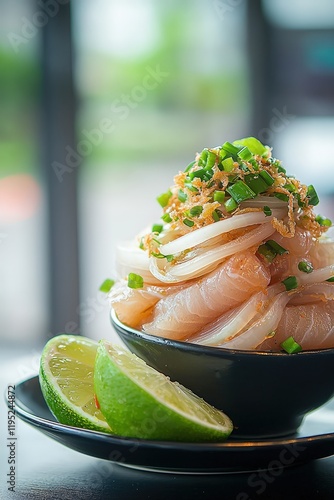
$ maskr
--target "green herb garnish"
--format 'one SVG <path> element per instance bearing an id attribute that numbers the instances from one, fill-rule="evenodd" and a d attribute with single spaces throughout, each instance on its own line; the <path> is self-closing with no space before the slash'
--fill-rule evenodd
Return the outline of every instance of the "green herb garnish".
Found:
<path id="1" fill-rule="evenodd" d="M 254 198 L 256 197 L 256 193 L 246 185 L 244 181 L 238 180 L 233 184 L 226 189 L 226 190 L 238 204 L 248 199 Z"/>
<path id="2" fill-rule="evenodd" d="M 163 225 L 161 224 L 153 224 L 152 228 L 152 232 L 161 233 L 161 232 L 163 229 Z"/>
<path id="3" fill-rule="evenodd" d="M 189 215 L 193 217 L 195 216 L 199 216 L 202 212 L 203 211 L 203 207 L 199 205 L 192 207 L 189 211 Z"/>
<path id="4" fill-rule="evenodd" d="M 187 226 L 189 227 L 193 227 L 194 225 L 194 221 L 191 220 L 186 218 L 187 219 L 183 219 L 183 223 Z"/>
<path id="5" fill-rule="evenodd" d="M 301 345 L 296 342 L 292 336 L 290 336 L 283 342 L 280 345 L 286 352 L 290 354 L 295 353 L 302 351 L 302 349 Z"/>
<path id="6" fill-rule="evenodd" d="M 164 222 L 168 223 L 172 222 L 172 219 L 169 213 L 164 213 L 166 214 L 163 214 L 161 218 Z"/>
<path id="7" fill-rule="evenodd" d="M 287 291 L 289 291 L 298 287 L 297 279 L 296 276 L 290 276 L 288 277 L 282 281 Z"/>
<path id="8" fill-rule="evenodd" d="M 214 191 L 213 198 L 213 200 L 219 202 L 219 203 L 223 203 L 225 200 L 225 191 L 220 191 L 216 190 L 218 191 Z"/>
<path id="9" fill-rule="evenodd" d="M 181 202 L 185 202 L 187 199 L 187 194 L 183 191 L 180 189 L 179 188 L 178 195 L 178 200 Z"/>
<path id="10" fill-rule="evenodd" d="M 313 269 L 313 268 L 312 264 L 305 261 L 300 261 L 298 264 L 298 269 L 303 272 L 308 273 L 306 274 L 312 273 Z"/>
<path id="11" fill-rule="evenodd" d="M 229 198 L 224 204 L 225 208 L 228 213 L 232 212 L 238 207 L 238 203 L 232 198 Z"/>
<path id="12" fill-rule="evenodd" d="M 134 289 L 144 288 L 143 287 L 144 281 L 142 276 L 139 275 L 134 273 L 129 273 L 128 278 L 128 287 Z"/>
<path id="13" fill-rule="evenodd" d="M 307 196 L 309 199 L 309 204 L 313 206 L 316 206 L 319 202 L 319 198 L 315 189 L 313 185 L 309 185 L 307 191 Z"/>
<path id="14" fill-rule="evenodd" d="M 115 282 L 113 279 L 109 279 L 109 278 L 105 280 L 104 281 L 99 288 L 100 291 L 104 293 L 108 293 L 113 286 L 114 286 Z"/>
<path id="15" fill-rule="evenodd" d="M 315 218 L 316 222 L 317 222 L 322 226 L 331 227 L 332 225 L 332 221 L 328 218 L 326 218 L 320 215 L 317 215 Z"/>
<path id="16" fill-rule="evenodd" d="M 169 199 L 171 198 L 172 194 L 172 193 L 169 189 L 168 191 L 158 196 L 157 199 L 158 202 L 161 206 L 163 208 L 168 205 Z"/>

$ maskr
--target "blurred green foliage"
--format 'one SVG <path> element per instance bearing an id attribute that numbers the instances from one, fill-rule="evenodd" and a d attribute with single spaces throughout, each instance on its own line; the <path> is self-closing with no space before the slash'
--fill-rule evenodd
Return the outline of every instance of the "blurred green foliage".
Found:
<path id="1" fill-rule="evenodd" d="M 3 177 L 10 174 L 21 172 L 37 172 L 38 151 L 37 146 L 37 119 L 39 106 L 40 84 L 40 72 L 37 60 L 12 52 L 6 51 L 0 48 L 0 107 L 1 111 L 0 130 L 0 176 Z"/>
<path id="2" fill-rule="evenodd" d="M 78 124 L 79 139 L 81 130 L 93 130 L 101 118 L 110 118 L 115 124 L 115 129 L 110 135 L 105 137 L 101 145 L 95 148 L 83 166 L 96 169 L 96 165 L 111 167 L 115 163 L 136 161 L 137 158 L 148 160 L 184 156 L 187 151 L 194 155 L 197 149 L 211 144 L 200 144 L 201 136 L 207 139 L 207 128 L 218 128 L 222 122 L 241 115 L 247 115 L 247 72 L 244 64 L 231 62 L 232 55 L 224 52 L 219 30 L 222 26 L 218 23 L 218 33 L 212 33 L 214 54 L 203 37 L 204 35 L 191 17 L 193 13 L 192 4 L 188 2 L 187 8 L 169 8 L 165 6 L 156 10 L 156 22 L 159 23 L 160 35 L 159 42 L 146 54 L 132 59 L 92 52 L 81 53 L 80 85 L 82 98 Z M 122 122 L 110 111 L 110 105 L 116 100 L 122 100 L 123 95 L 129 96 L 134 88 L 142 83 L 148 68 L 157 68 L 169 73 L 154 90 L 148 91 L 144 99 L 131 109 L 128 117 Z M 234 37 L 241 36 L 235 32 Z"/>
<path id="3" fill-rule="evenodd" d="M 198 21 L 201 16 L 192 2 L 187 0 L 181 8 L 176 3 L 154 5 L 154 22 L 158 24 L 159 38 L 144 54 L 128 57 L 114 51 L 101 51 L 75 46 L 79 69 L 76 74 L 80 100 L 77 125 L 78 141 L 83 139 L 83 130 L 93 130 L 103 117 L 113 121 L 115 128 L 84 160 L 83 167 L 94 168 L 95 173 L 102 166 L 111 167 L 115 164 L 133 162 L 138 158 L 152 161 L 158 156 L 166 159 L 185 155 L 188 151 L 192 154 L 205 145 L 210 133 L 219 130 L 223 123 L 247 114 L 247 76 L 242 54 L 236 63 L 226 47 L 220 35 L 228 26 L 217 20 L 214 33 L 209 36 L 207 26 L 203 32 Z M 39 151 L 39 117 L 41 90 L 41 70 L 38 51 L 31 52 L 29 58 L 25 53 L 6 51 L 0 47 L 0 176 L 23 171 L 38 172 Z M 131 96 L 134 89 L 141 86 L 148 68 L 158 68 L 169 74 L 152 90 L 148 90 L 144 99 L 134 103 L 124 121 L 111 110 L 112 103 L 123 101 L 124 96 Z M 212 25 L 215 15 L 211 4 L 205 11 Z M 235 39 L 240 38 L 240 33 L 231 31 Z M 84 29 L 79 25 L 74 24 L 76 30 Z M 77 144 L 70 144 L 73 149 L 77 149 Z"/>

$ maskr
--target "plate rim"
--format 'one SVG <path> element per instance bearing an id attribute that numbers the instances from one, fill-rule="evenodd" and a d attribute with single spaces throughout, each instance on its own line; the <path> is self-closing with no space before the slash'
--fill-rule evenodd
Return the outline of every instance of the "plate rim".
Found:
<path id="1" fill-rule="evenodd" d="M 121 436 L 62 424 L 56 420 L 50 420 L 36 414 L 17 395 L 15 405 L 15 412 L 20 419 L 54 440 L 75 451 L 97 458 L 106 460 L 120 466 L 153 473 L 202 475 L 250 473 L 268 468 L 272 460 L 278 457 L 282 450 L 300 446 L 306 446 L 301 456 L 297 455 L 295 461 L 291 464 L 282 465 L 285 468 L 300 464 L 312 460 L 334 456 L 334 432 L 304 436 L 297 436 L 249 441 L 241 438 L 219 443 L 199 443 L 149 440 Z M 139 458 L 125 461 L 111 459 L 98 453 L 91 453 L 87 451 L 87 446 L 72 446 L 73 441 L 84 440 L 88 442 L 95 442 L 96 446 L 104 444 L 132 456 L 130 452 L 139 450 Z M 190 458 L 188 465 L 171 465 L 170 455 L 173 451 Z M 30 384 L 33 388 L 37 386 L 42 396 L 37 374 L 27 378 L 15 384 L 21 391 L 25 384 Z M 216 458 L 221 458 L 222 464 L 208 465 L 204 455 Z M 203 453 L 203 462 L 199 465 L 191 465 L 193 458 Z M 155 466 L 156 456 L 163 465 Z M 9 402 L 5 392 L 5 399 L 8 406 Z M 227 465 L 231 458 L 233 465 Z M 242 452 L 244 460 L 239 460 Z M 146 461 L 146 452 L 150 458 Z M 141 460 L 145 454 L 145 463 Z M 233 464 L 236 458 L 238 465 Z M 46 404 L 47 411 L 52 414 Z M 35 398 L 36 394 L 32 393 Z"/>
<path id="2" fill-rule="evenodd" d="M 334 440 L 334 431 L 329 433 L 319 434 L 315 434 L 307 436 L 297 436 L 269 439 L 253 440 L 239 439 L 214 443 L 197 443 L 187 442 L 150 440 L 138 438 L 134 438 L 116 435 L 93 430 L 66 425 L 54 420 L 50 420 L 35 414 L 19 399 L 16 398 L 15 405 L 15 413 L 23 420 L 36 427 L 53 428 L 51 429 L 60 430 L 64 433 L 72 433 L 81 435 L 90 438 L 95 437 L 99 440 L 103 440 L 110 441 L 111 444 L 118 443 L 126 443 L 130 446 L 139 446 L 170 449 L 171 448 L 181 448 L 190 451 L 200 448 L 204 451 L 217 450 L 243 451 L 258 448 L 278 448 L 295 444 L 308 444 L 320 441 L 323 442 Z M 21 387 L 25 384 L 37 382 L 38 375 L 34 375 L 15 383 L 16 388 Z M 5 399 L 8 407 L 9 401 L 5 392 Z"/>

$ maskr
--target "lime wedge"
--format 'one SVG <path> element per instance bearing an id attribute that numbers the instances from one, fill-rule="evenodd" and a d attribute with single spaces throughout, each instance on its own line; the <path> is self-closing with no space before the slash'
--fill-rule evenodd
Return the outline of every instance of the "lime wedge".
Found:
<path id="1" fill-rule="evenodd" d="M 60 423 L 78 427 L 91 429 L 104 432 L 112 432 L 103 415 L 96 405 L 94 394 L 94 365 L 98 344 L 90 339 L 73 335 L 60 335 L 51 339 L 44 348 L 41 357 L 39 379 L 42 392 L 46 402 L 51 411 Z"/>
<path id="2" fill-rule="evenodd" d="M 99 344 L 95 363 L 94 380 L 95 391 L 101 410 L 110 426 L 116 434 L 129 437 L 147 439 L 192 442 L 215 442 L 224 440 L 232 433 L 233 425 L 230 419 L 222 412 L 213 407 L 184 387 L 176 382 L 171 382 L 169 378 L 150 367 L 140 358 L 120 347 L 103 340 Z"/>

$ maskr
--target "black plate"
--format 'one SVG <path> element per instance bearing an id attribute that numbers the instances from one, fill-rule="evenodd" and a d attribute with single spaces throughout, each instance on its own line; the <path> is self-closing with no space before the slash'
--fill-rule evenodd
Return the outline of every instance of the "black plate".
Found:
<path id="1" fill-rule="evenodd" d="M 55 421 L 44 401 L 37 375 L 16 385 L 16 415 L 53 439 L 72 449 L 91 456 L 112 461 L 124 466 L 174 473 L 220 473 L 243 472 L 264 468 L 289 466 L 315 459 L 334 455 L 334 432 L 330 432 L 334 426 L 334 414 L 333 401 L 317 412 L 317 420 L 311 415 L 306 418 L 298 434 L 294 438 L 254 441 L 230 440 L 219 444 L 165 442 L 131 439 L 64 425 Z"/>

